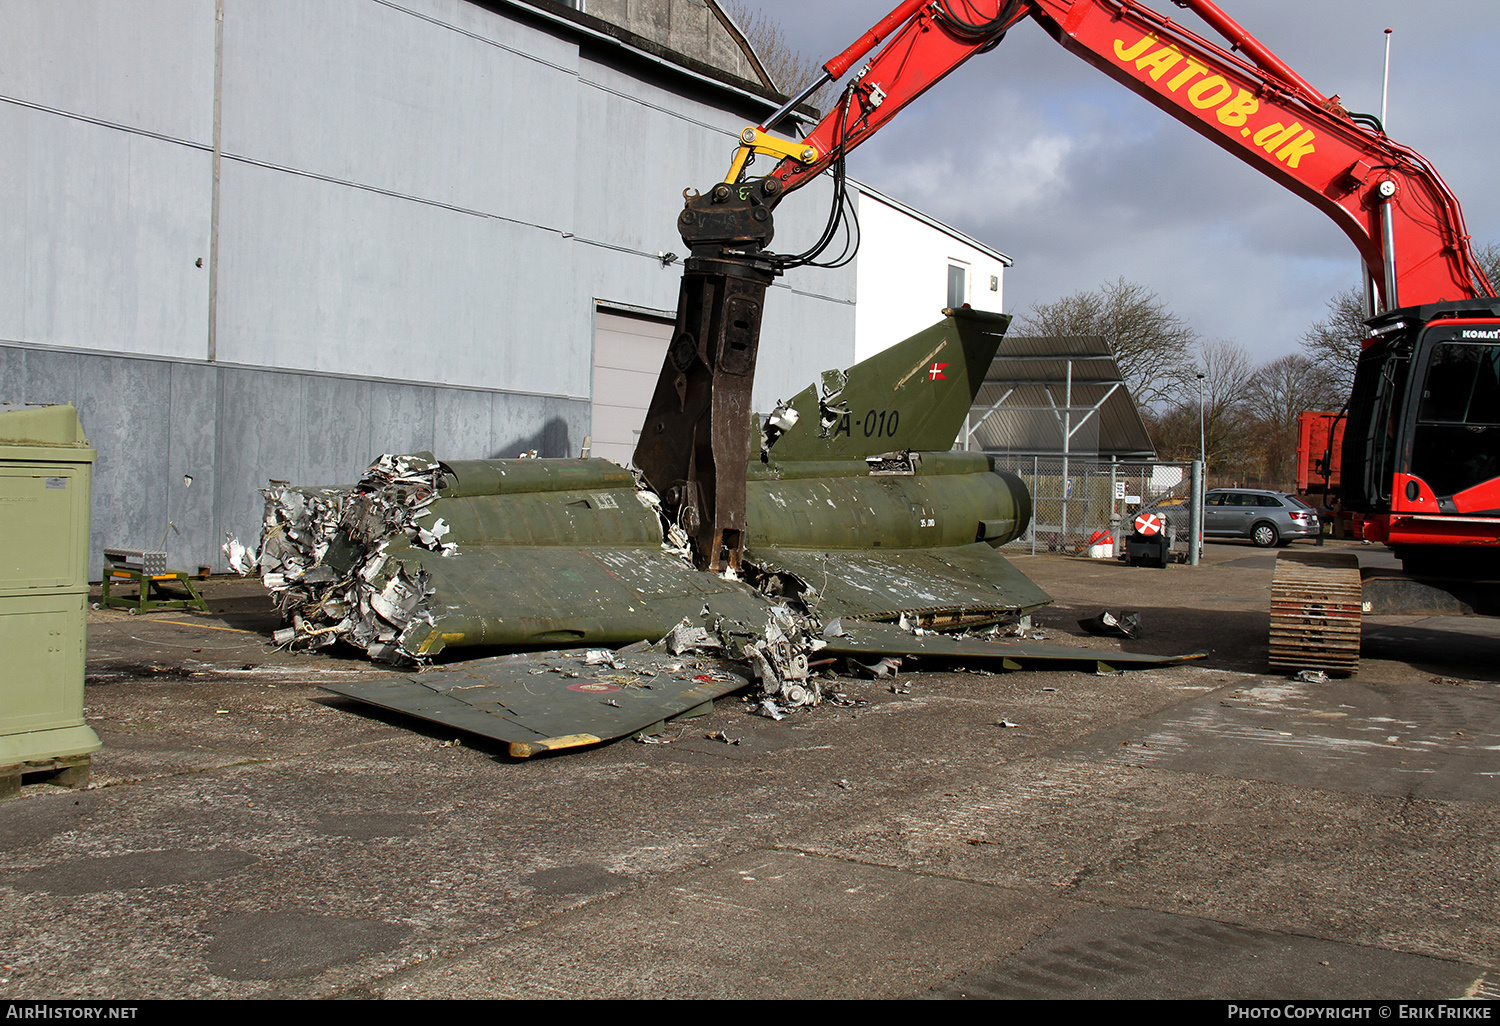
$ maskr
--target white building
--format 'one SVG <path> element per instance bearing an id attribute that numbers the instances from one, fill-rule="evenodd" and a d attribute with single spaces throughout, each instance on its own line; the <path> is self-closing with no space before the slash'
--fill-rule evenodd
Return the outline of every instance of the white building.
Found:
<path id="1" fill-rule="evenodd" d="M 858 210 L 861 244 L 856 267 L 855 359 L 863 360 L 937 321 L 941 308 L 967 305 L 980 310 L 1003 313 L 1003 270 L 1014 262 L 1007 255 L 865 184 L 850 179 L 859 194 Z"/>

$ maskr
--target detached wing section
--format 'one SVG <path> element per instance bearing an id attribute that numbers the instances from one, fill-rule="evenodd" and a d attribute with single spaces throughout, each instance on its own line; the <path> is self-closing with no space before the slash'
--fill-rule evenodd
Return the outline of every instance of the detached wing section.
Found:
<path id="1" fill-rule="evenodd" d="M 904 612 L 925 625 L 947 627 L 994 622 L 1006 614 L 1026 612 L 1051 602 L 1050 597 L 985 542 L 958 546 L 882 551 L 878 549 L 831 550 L 755 547 L 747 551 L 747 560 L 759 567 L 793 573 L 818 594 L 808 599 L 820 618 L 847 617 L 868 620 L 898 620 Z"/>
<path id="2" fill-rule="evenodd" d="M 1119 669 L 1167 666 L 1204 658 L 1205 652 L 1176 655 L 1158 655 L 1109 651 L 1092 648 L 1028 643 L 1016 643 L 939 635 L 913 635 L 890 623 L 842 622 L 838 632 L 825 632 L 825 654 L 865 658 L 892 655 L 987 662 L 1007 671 L 1042 667 L 1055 668 L 1071 667 L 1107 672 Z"/>
<path id="3" fill-rule="evenodd" d="M 642 647 L 612 653 L 611 661 L 589 665 L 590 653 L 579 650 L 518 654 L 477 660 L 446 668 L 344 684 L 324 685 L 324 689 L 369 704 L 507 743 L 512 756 L 523 758 L 549 751 L 603 742 L 648 730 L 672 718 L 709 712 L 714 699 L 750 684 L 746 669 L 699 657 L 675 657 Z"/>

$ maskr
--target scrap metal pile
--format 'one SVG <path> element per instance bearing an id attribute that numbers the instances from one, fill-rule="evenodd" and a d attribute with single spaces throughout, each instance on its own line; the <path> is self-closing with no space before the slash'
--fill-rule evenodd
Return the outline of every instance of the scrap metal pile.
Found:
<path id="1" fill-rule="evenodd" d="M 259 550 L 253 559 L 233 538 L 224 545 L 232 566 L 245 574 L 257 568 L 287 626 L 273 635 L 277 644 L 300 649 L 324 648 L 341 641 L 365 651 L 373 659 L 399 665 L 422 664 L 430 659 L 411 642 L 434 626 L 432 574 L 390 552 L 394 541 L 446 557 L 458 555 L 460 546 L 445 539 L 452 529 L 430 509 L 449 483 L 442 464 L 425 454 L 379 456 L 353 488 L 298 487 L 276 480 L 263 490 L 265 510 Z M 810 654 L 823 646 L 820 622 L 782 604 L 768 610 L 760 628 L 724 615 L 704 615 L 699 626 L 685 618 L 658 646 L 673 653 L 700 652 L 751 664 L 771 711 L 820 704 L 824 692 L 809 664 Z M 661 547 L 692 564 L 680 527 L 663 522 Z M 641 489 L 642 506 L 659 511 L 657 496 Z"/>
<path id="2" fill-rule="evenodd" d="M 421 454 L 406 456 L 381 455 L 353 488 L 297 487 L 279 481 L 262 490 L 266 502 L 261 541 L 256 563 L 279 611 L 290 626 L 274 635 L 278 644 L 303 648 L 322 648 L 342 640 L 367 652 L 374 659 L 397 663 L 408 660 L 399 647 L 400 636 L 415 622 L 433 622 L 426 600 L 431 593 L 428 574 L 386 554 L 392 537 L 404 537 L 413 545 L 449 556 L 457 547 L 442 540 L 449 530 L 441 518 L 425 524 L 444 481 L 440 464 Z"/>

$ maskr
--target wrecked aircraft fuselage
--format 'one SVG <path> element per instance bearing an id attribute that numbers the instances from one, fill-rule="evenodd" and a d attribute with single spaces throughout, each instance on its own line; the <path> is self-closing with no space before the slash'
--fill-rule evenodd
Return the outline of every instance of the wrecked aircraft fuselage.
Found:
<path id="1" fill-rule="evenodd" d="M 931 633 L 992 624 L 1046 604 L 1050 598 L 995 551 L 1028 528 L 1032 501 L 1023 483 L 981 454 L 949 451 L 1010 318 L 970 311 L 946 311 L 945 320 L 845 372 L 830 372 L 749 431 L 759 450 L 747 452 L 742 572 L 707 573 L 692 483 L 672 477 L 672 460 L 657 461 L 654 482 L 600 459 L 435 460 L 428 454 L 381 457 L 352 489 L 269 487 L 259 560 L 263 578 L 291 626 L 276 635 L 281 643 L 314 648 L 344 640 L 387 662 L 425 664 L 443 652 L 447 666 L 326 688 L 365 702 L 505 741 L 516 757 L 585 745 L 638 732 L 709 706 L 714 698 L 759 680 L 763 701 L 773 713 L 821 701 L 816 662 L 918 654 L 1014 669 L 1028 664 L 1155 665 L 1182 660 Z M 619 652 L 557 652 L 449 661 L 452 650 L 488 647 L 570 649 L 625 645 Z M 645 432 L 665 438 L 674 429 L 668 419 L 647 417 Z"/>
<path id="2" fill-rule="evenodd" d="M 268 488 L 260 570 L 291 625 L 281 640 L 319 646 L 343 639 L 382 659 L 423 661 L 456 646 L 616 645 L 660 638 L 684 618 L 696 621 L 706 603 L 754 620 L 773 602 L 789 601 L 819 619 L 908 620 L 945 627 L 985 624 L 1047 603 L 1048 597 L 993 550 L 1026 531 L 1032 510 L 1025 484 L 981 454 L 948 451 L 1011 319 L 972 310 L 949 310 L 935 325 L 780 404 L 746 458 L 744 580 L 700 572 L 705 556 L 690 545 L 693 528 L 676 479 L 641 484 L 634 473 L 602 459 L 436 460 L 426 454 L 381 457 L 353 489 Z M 647 419 L 649 435 L 667 430 Z"/>
<path id="3" fill-rule="evenodd" d="M 432 461 L 421 455 L 398 458 L 405 472 L 394 482 L 380 482 L 379 464 L 355 489 L 270 489 L 261 568 L 293 630 L 283 641 L 318 646 L 342 639 L 386 660 L 427 659 L 446 649 L 464 646 L 616 645 L 663 637 L 685 617 L 695 621 L 707 601 L 751 619 L 762 614 L 770 598 L 793 599 L 820 616 L 892 621 L 904 613 L 945 626 L 986 623 L 1043 605 L 1049 598 L 992 550 L 1025 530 L 1030 515 L 1029 494 L 1014 475 L 994 471 L 982 454 L 932 453 L 903 457 L 901 469 L 873 469 L 862 460 L 754 465 L 747 491 L 747 511 L 755 542 L 747 549 L 748 583 L 699 571 L 671 544 L 654 494 L 637 488 L 631 473 L 605 460 Z"/>

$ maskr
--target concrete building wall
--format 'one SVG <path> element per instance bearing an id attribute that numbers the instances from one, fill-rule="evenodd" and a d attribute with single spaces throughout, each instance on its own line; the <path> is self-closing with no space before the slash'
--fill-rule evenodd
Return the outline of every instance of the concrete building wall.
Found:
<path id="1" fill-rule="evenodd" d="M 975 309 L 1003 313 L 1004 270 L 1010 258 L 860 183 L 857 187 L 862 246 L 857 265 L 856 357 L 861 361 L 935 323 L 948 303 L 948 267 L 955 264 L 965 268 L 966 287 L 963 301 Z"/>
<path id="2" fill-rule="evenodd" d="M 270 477 L 305 483 L 349 483 L 380 452 L 430 450 L 445 458 L 575 454 L 588 432 L 595 302 L 673 312 L 682 265 L 663 266 L 659 253 L 682 251 L 674 226 L 683 187 L 708 188 L 727 168 L 737 132 L 767 106 L 515 4 L 436 0 L 169 0 L 143 5 L 90 0 L 20 0 L 7 6 L 7 31 L 0 39 L 0 151 L 10 165 L 0 183 L 0 402 L 75 402 L 99 457 L 94 476 L 93 573 L 103 546 L 167 547 L 173 566 L 224 565 L 217 548 L 226 532 L 248 541 L 259 532 L 261 488 Z M 756 404 L 765 407 L 853 356 L 854 272 L 796 271 L 771 291 Z M 821 182 L 783 205 L 786 250 L 821 226 L 829 194 Z"/>

